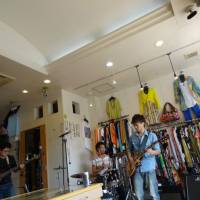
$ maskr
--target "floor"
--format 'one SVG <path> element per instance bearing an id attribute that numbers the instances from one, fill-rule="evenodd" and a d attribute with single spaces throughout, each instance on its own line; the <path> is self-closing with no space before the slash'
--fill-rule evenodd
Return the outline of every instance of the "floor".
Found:
<path id="1" fill-rule="evenodd" d="M 160 196 L 160 200 L 182 200 L 180 194 L 178 193 L 161 193 Z M 151 197 L 147 195 L 146 197 L 145 195 L 145 200 L 152 200 L 152 198 Z"/>

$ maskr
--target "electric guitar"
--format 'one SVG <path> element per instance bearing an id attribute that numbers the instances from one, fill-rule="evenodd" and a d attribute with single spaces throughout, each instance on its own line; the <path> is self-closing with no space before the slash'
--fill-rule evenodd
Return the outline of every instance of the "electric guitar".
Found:
<path id="1" fill-rule="evenodd" d="M 162 143 L 167 141 L 169 137 L 170 136 L 165 136 L 154 142 L 145 149 L 142 151 L 137 151 L 133 153 L 131 153 L 128 147 L 128 145 L 125 152 L 126 156 L 127 154 L 128 160 L 127 171 L 129 175 L 129 176 L 133 176 L 135 174 L 136 170 L 141 164 L 142 158 L 143 160 L 144 155 L 147 151 L 147 150 L 152 148 L 152 147 L 158 143 Z"/>
<path id="2" fill-rule="evenodd" d="M 165 136 L 154 142 L 145 149 L 142 151 L 137 151 L 131 154 L 130 152 L 126 152 L 128 157 L 128 162 L 129 160 L 127 168 L 128 170 L 129 176 L 131 176 L 135 174 L 136 170 L 141 164 L 141 162 L 143 158 L 145 153 L 155 145 L 158 143 L 162 143 L 168 139 L 170 137 L 166 136 Z M 133 159 L 130 159 L 130 155 L 131 157 Z"/>
<path id="3" fill-rule="evenodd" d="M 20 166 L 18 164 L 18 166 L 11 168 L 8 170 L 2 173 L 0 173 L 0 182 L 1 182 L 3 178 L 4 178 L 11 173 L 15 171 L 16 171 L 20 170 Z M 38 155 L 34 155 L 34 157 L 24 162 L 23 164 L 26 165 L 34 160 L 38 160 L 39 158 L 39 156 Z"/>

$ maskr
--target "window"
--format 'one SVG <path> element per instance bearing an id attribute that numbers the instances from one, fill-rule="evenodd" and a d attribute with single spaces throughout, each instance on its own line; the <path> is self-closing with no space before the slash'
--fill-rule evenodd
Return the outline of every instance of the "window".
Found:
<path id="1" fill-rule="evenodd" d="M 43 106 L 42 105 L 37 107 L 34 109 L 34 118 L 36 119 L 43 118 Z"/>
<path id="2" fill-rule="evenodd" d="M 80 114 L 80 107 L 79 103 L 75 102 L 72 102 L 72 110 L 74 114 Z"/>
<path id="3" fill-rule="evenodd" d="M 56 101 L 52 101 L 54 102 L 48 104 L 48 113 L 50 114 L 54 113 L 58 113 L 58 104 L 57 99 Z"/>

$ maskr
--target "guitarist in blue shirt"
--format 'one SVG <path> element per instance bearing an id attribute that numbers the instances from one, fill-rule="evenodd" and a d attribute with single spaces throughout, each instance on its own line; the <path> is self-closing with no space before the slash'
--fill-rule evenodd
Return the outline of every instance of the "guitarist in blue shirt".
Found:
<path id="1" fill-rule="evenodd" d="M 11 172 L 8 171 L 14 168 L 18 166 L 17 165 L 14 157 L 10 155 L 9 156 L 11 145 L 9 142 L 1 142 L 0 145 L 0 200 L 1 199 L 9 197 L 15 195 L 15 194 L 11 177 Z M 22 168 L 25 166 L 22 164 L 18 167 Z M 1 177 L 4 173 L 7 176 L 3 176 Z M 8 172 L 10 173 L 7 173 Z"/>
<path id="2" fill-rule="evenodd" d="M 141 161 L 141 165 L 137 167 L 137 168 L 133 177 L 133 181 L 136 195 L 138 199 L 139 200 L 144 200 L 144 192 L 143 185 L 145 177 L 147 177 L 150 189 L 151 196 L 152 196 L 154 200 L 160 200 L 160 197 L 158 191 L 158 184 L 156 176 L 155 167 L 156 169 L 156 161 L 155 156 L 160 154 L 160 147 L 158 143 L 156 143 L 153 147 L 146 150 L 144 155 Z M 130 150 L 133 154 L 134 156 L 134 152 L 140 151 L 144 151 L 150 145 L 158 140 L 158 139 L 155 133 L 149 132 L 145 129 L 145 119 L 143 115 L 138 114 L 134 115 L 132 119 L 132 123 L 134 127 L 136 132 L 131 134 L 130 143 Z M 130 162 L 133 162 L 134 158 L 130 155 L 129 158 Z"/>

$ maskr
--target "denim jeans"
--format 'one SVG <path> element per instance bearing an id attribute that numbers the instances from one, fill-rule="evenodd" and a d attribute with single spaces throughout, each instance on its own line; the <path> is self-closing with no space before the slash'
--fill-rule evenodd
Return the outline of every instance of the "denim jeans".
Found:
<path id="1" fill-rule="evenodd" d="M 186 121 L 188 121 L 192 120 L 192 113 L 191 112 L 193 111 L 196 117 L 199 118 L 200 118 L 200 107 L 197 103 L 194 107 L 190 108 L 186 109 L 188 110 L 183 111 L 184 117 Z"/>
<path id="2" fill-rule="evenodd" d="M 136 173 L 133 179 L 135 191 L 136 195 L 138 199 L 139 200 L 144 200 L 144 187 L 143 189 L 144 181 L 145 177 L 146 177 L 150 188 L 150 193 L 153 198 L 153 200 L 160 200 L 160 197 L 158 191 L 158 184 L 155 170 L 148 172 L 136 172 Z"/>
<path id="3" fill-rule="evenodd" d="M 10 197 L 15 195 L 15 193 L 14 188 L 12 183 L 6 183 L 8 184 L 0 185 L 0 200 L 4 198 Z"/>

